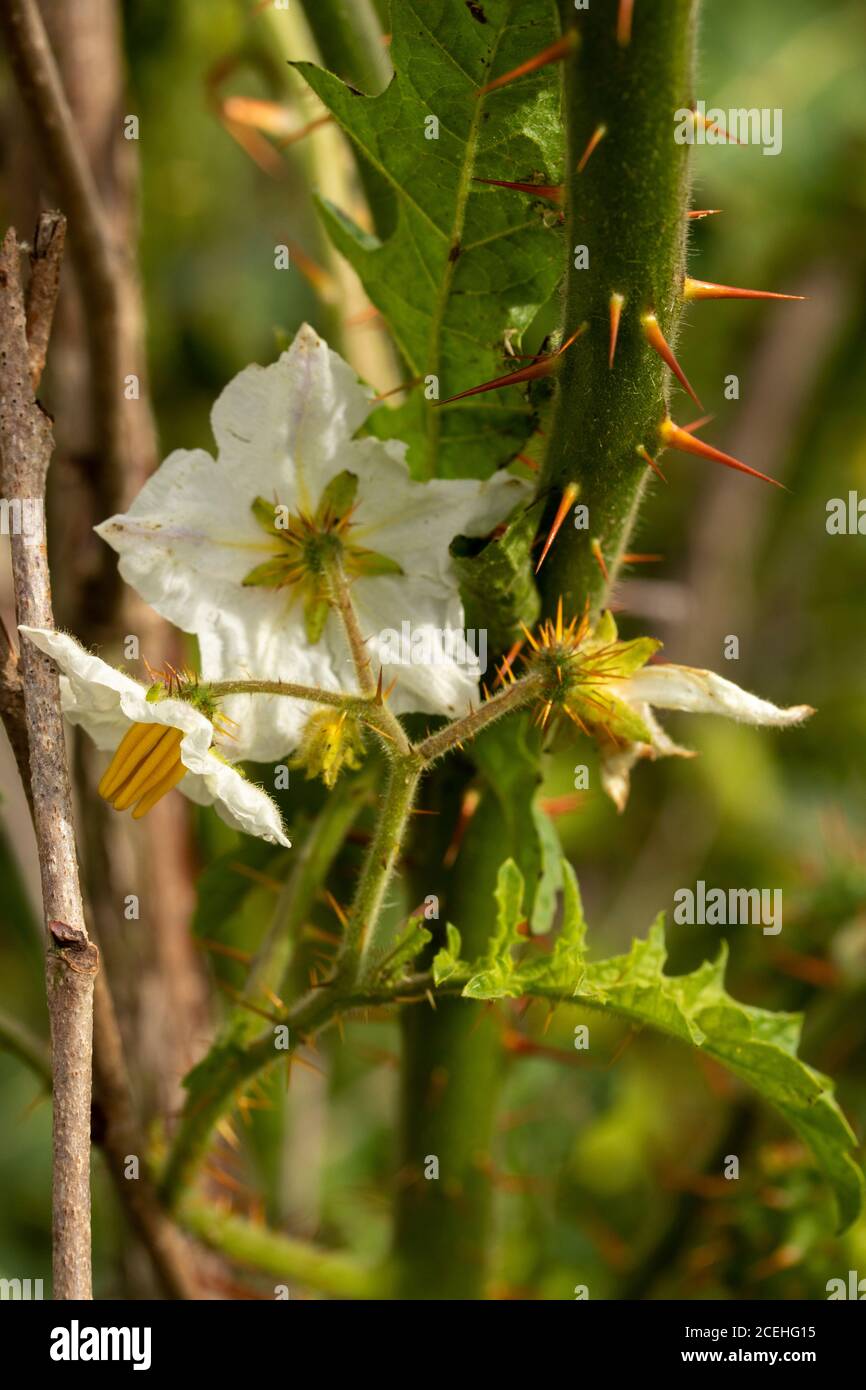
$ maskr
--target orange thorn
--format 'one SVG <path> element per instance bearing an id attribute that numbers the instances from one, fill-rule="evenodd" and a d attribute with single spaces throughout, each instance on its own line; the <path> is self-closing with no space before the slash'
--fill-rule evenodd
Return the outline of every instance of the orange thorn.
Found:
<path id="1" fill-rule="evenodd" d="M 645 446 L 642 444 L 637 447 L 636 452 L 660 479 L 667 484 L 667 479 L 658 465 L 649 453 Z"/>
<path id="2" fill-rule="evenodd" d="M 293 262 L 304 277 L 325 303 L 336 304 L 341 295 L 335 278 L 308 255 L 297 243 L 292 241 L 289 245 L 289 252 Z"/>
<path id="3" fill-rule="evenodd" d="M 523 182 L 514 182 L 484 178 L 474 176 L 473 180 L 484 184 L 522 192 L 544 198 L 556 203 L 562 203 L 564 195 L 564 185 L 546 185 Z"/>
<path id="4" fill-rule="evenodd" d="M 692 112 L 695 123 L 708 132 L 718 132 L 727 140 L 732 143 L 742 146 L 745 142 L 741 141 L 729 133 L 721 122 L 711 121 L 705 113 L 697 111 Z"/>
<path id="5" fill-rule="evenodd" d="M 622 311 L 625 303 L 625 298 L 621 293 L 613 292 L 610 299 L 610 334 L 609 367 L 612 368 L 617 344 Z"/>
<path id="6" fill-rule="evenodd" d="M 330 891 L 327 889 L 323 891 L 323 897 L 340 922 L 344 929 L 348 929 L 349 920 L 345 911 Z"/>
<path id="7" fill-rule="evenodd" d="M 592 154 L 607 133 L 607 127 L 604 123 L 600 123 L 597 127 L 590 139 L 577 166 L 577 173 L 582 174 Z"/>
<path id="8" fill-rule="evenodd" d="M 515 458 L 531 471 L 537 473 L 539 470 L 539 463 L 523 453 L 518 453 Z"/>
<path id="9" fill-rule="evenodd" d="M 661 554 L 651 554 L 625 553 L 620 556 L 620 563 L 625 564 L 658 563 L 663 561 L 665 557 Z"/>
<path id="10" fill-rule="evenodd" d="M 451 403 L 474 395 L 540 378 L 550 374 L 556 361 L 587 328 L 588 324 L 584 323 L 559 349 L 536 360 L 523 368 L 466 390 L 444 400 L 433 403 L 437 406 Z"/>
<path id="11" fill-rule="evenodd" d="M 715 417 L 711 414 L 706 414 L 693 421 L 681 427 L 690 433 L 694 433 L 712 421 Z"/>
<path id="12" fill-rule="evenodd" d="M 684 284 L 684 298 L 688 301 L 727 299 L 746 299 L 803 301 L 806 296 L 782 294 L 727 286 L 686 277 Z"/>
<path id="13" fill-rule="evenodd" d="M 719 209 L 709 209 L 705 210 L 690 210 L 687 217 L 691 220 L 700 220 L 707 217 L 720 214 L 723 210 Z"/>
<path id="14" fill-rule="evenodd" d="M 578 485 L 570 482 L 563 491 L 562 497 L 544 545 L 541 556 L 536 567 L 535 574 L 539 572 L 563 524 L 567 514 L 578 495 L 579 491 Z"/>
<path id="15" fill-rule="evenodd" d="M 667 365 L 677 378 L 683 387 L 701 409 L 703 408 L 700 401 L 661 331 L 656 315 L 652 313 L 647 313 L 642 316 L 641 322 L 644 333 L 648 343 Z"/>
<path id="16" fill-rule="evenodd" d="M 619 7 L 617 21 L 617 42 L 622 47 L 627 47 L 631 42 L 634 0 L 619 0 Z"/>
<path id="17" fill-rule="evenodd" d="M 501 683 L 505 674 L 510 672 L 514 661 L 524 646 L 525 642 L 525 638 L 520 638 L 514 642 L 503 660 L 501 669 L 497 670 L 497 679 L 494 684 L 494 688 Z"/>
<path id="18" fill-rule="evenodd" d="M 591 550 L 594 557 L 606 582 L 609 582 L 610 578 L 606 563 L 603 555 L 600 543 L 598 539 L 594 539 L 591 543 Z"/>
<path id="19" fill-rule="evenodd" d="M 662 441 L 668 447 L 716 462 L 782 488 L 783 484 L 734 458 L 693 437 L 690 433 L 678 426 L 668 417 L 661 423 L 659 430 Z"/>
<path id="20" fill-rule="evenodd" d="M 477 90 L 476 96 L 480 97 L 488 93 L 501 88 L 522 77 L 532 73 L 551 63 L 564 60 L 572 54 L 578 42 L 578 35 L 576 29 L 571 29 L 558 40 L 539 52 L 527 61 Z"/>

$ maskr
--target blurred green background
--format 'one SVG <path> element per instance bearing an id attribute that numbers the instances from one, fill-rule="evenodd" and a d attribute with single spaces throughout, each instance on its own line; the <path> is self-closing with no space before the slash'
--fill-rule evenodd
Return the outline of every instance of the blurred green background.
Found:
<path id="1" fill-rule="evenodd" d="M 693 226 L 690 272 L 704 279 L 808 295 L 805 305 L 697 304 L 678 352 L 697 391 L 716 413 L 704 437 L 785 482 L 786 493 L 679 455 L 664 464 L 670 486 L 655 485 L 633 546 L 663 559 L 632 566 L 617 593 L 624 636 L 650 631 L 664 639 L 667 659 L 711 668 L 781 704 L 810 702 L 819 712 L 800 732 L 782 734 L 675 716 L 664 722 L 700 758 L 637 767 L 629 810 L 620 818 L 597 790 L 574 797 L 574 766 L 587 761 L 595 789 L 594 752 L 579 744 L 550 760 L 544 793 L 580 879 L 595 952 L 615 953 L 693 884 L 782 888 L 784 930 L 669 926 L 672 973 L 692 968 L 729 939 L 731 993 L 755 1005 L 805 1011 L 804 1057 L 837 1080 L 839 1099 L 860 1139 L 866 1124 L 866 569 L 863 536 L 827 535 L 827 500 L 866 492 L 866 106 L 863 87 L 866 11 L 860 0 L 705 4 L 696 95 L 713 107 L 782 107 L 785 145 L 776 159 L 751 146 L 697 149 L 695 205 L 724 211 Z M 792 1134 L 726 1077 L 677 1045 L 596 1021 L 592 1065 L 571 1046 L 577 1013 L 559 1009 L 546 1032 L 541 1014 L 533 1046 L 512 1052 L 496 1157 L 499 1295 L 570 1299 L 575 1282 L 589 1284 L 593 1297 L 824 1298 L 827 1279 L 866 1269 L 866 1221 L 837 1238 L 830 1195 Z M 128 0 L 124 7 L 131 110 L 141 117 L 141 246 L 151 381 L 163 455 L 176 447 L 210 447 L 209 406 L 227 380 L 249 361 L 268 362 L 304 318 L 328 336 L 339 318 L 299 270 L 273 275 L 274 245 L 288 244 L 328 267 L 310 191 L 320 175 L 308 144 L 290 148 L 267 173 L 227 131 L 217 114 L 214 92 L 294 103 L 283 20 L 229 0 Z M 264 1085 L 272 1107 L 251 1113 L 234 1163 L 277 1220 L 372 1255 L 386 1248 L 396 1074 L 395 1025 L 351 1023 L 349 1048 L 329 1034 L 315 1070 Z M 27 1068 L 0 1053 L 0 1277 L 49 1277 L 50 1108 Z M 25 833 L 5 819 L 1 851 L 0 1006 L 44 1036 L 45 1019 L 32 875 L 16 868 L 14 849 Z M 100 1171 L 96 1207 L 96 1295 L 115 1296 L 129 1288 L 121 1221 Z M 340 344 L 380 387 L 388 373 L 375 326 L 361 323 Z M 263 900 L 253 893 L 224 925 L 224 939 L 248 946 L 261 930 Z M 209 818 L 198 821 L 202 864 L 235 850 L 233 836 Z M 293 787 L 290 818 L 304 820 L 325 793 Z M 740 1181 L 720 1180 L 721 1155 L 740 1155 Z M 358 848 L 350 846 L 339 870 L 350 885 Z M 739 377 L 739 400 L 724 400 L 725 377 Z M 686 422 L 695 412 L 680 393 L 673 414 Z M 215 957 L 212 967 L 230 985 L 232 965 Z M 739 637 L 739 660 L 723 655 L 730 634 Z M 263 871 L 269 856 L 260 846 L 248 852 Z M 325 931 L 334 923 L 325 905 L 316 916 Z"/>

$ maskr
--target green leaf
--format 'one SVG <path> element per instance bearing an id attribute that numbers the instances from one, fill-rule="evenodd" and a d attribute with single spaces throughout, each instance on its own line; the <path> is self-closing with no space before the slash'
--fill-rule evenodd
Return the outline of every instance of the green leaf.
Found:
<path id="1" fill-rule="evenodd" d="M 563 885 L 563 863 L 558 835 L 551 817 L 545 813 L 536 802 L 531 807 L 541 861 L 541 869 L 531 910 L 531 931 L 534 936 L 547 934 L 552 927 L 557 905 L 557 897 Z"/>
<path id="2" fill-rule="evenodd" d="M 524 879 L 515 862 L 508 858 L 499 870 L 495 895 L 498 910 L 494 932 L 490 940 L 489 951 L 463 989 L 463 996 L 476 999 L 488 999 L 504 997 L 518 997 L 525 991 L 512 954 L 514 946 L 522 942 L 518 928 L 523 919 Z"/>
<path id="3" fill-rule="evenodd" d="M 440 400 L 507 371 L 503 351 L 506 331 L 524 332 L 555 289 L 563 261 L 560 229 L 550 224 L 550 207 L 527 195 L 474 182 L 476 178 L 556 183 L 563 164 L 559 75 L 553 65 L 525 81 L 479 97 L 477 89 L 557 39 L 559 30 L 554 0 L 484 0 L 485 23 L 479 22 L 467 5 L 449 0 L 393 0 L 391 56 L 397 73 L 386 91 L 375 97 L 359 95 L 333 75 L 304 62 L 295 65 L 366 159 L 393 187 L 397 206 L 396 227 L 381 243 L 326 201 L 319 204 L 331 240 L 357 271 L 372 302 L 383 312 L 412 377 L 437 377 Z M 419 387 L 404 407 L 377 411 L 371 427 L 383 437 L 398 437 L 409 442 L 409 463 L 416 476 L 486 477 L 520 451 L 533 427 L 533 413 L 517 388 L 438 409 Z"/>
<path id="4" fill-rule="evenodd" d="M 446 926 L 446 946 L 439 950 L 433 960 L 432 967 L 434 982 L 437 986 L 454 977 L 461 978 L 467 974 L 468 968 L 465 963 L 460 961 L 460 956 L 462 944 L 460 931 L 449 922 Z"/>
<path id="5" fill-rule="evenodd" d="M 540 601 L 533 575 L 532 548 L 543 505 L 539 503 L 527 509 L 520 509 L 501 534 L 477 549 L 477 545 L 460 538 L 452 544 L 451 555 L 460 584 L 465 613 L 465 627 L 478 630 L 487 629 L 489 651 L 505 652 L 521 634 L 521 623 L 531 629 L 539 617 Z"/>
<path id="6" fill-rule="evenodd" d="M 498 842 L 500 856 L 510 856 L 518 865 L 526 884 L 526 912 L 532 919 L 535 909 L 535 896 L 544 873 L 545 859 L 534 803 L 541 778 L 539 767 L 540 734 L 525 718 L 513 717 L 494 724 L 467 746 L 467 753 L 482 774 L 495 799 L 501 820 Z"/>
<path id="7" fill-rule="evenodd" d="M 462 994 L 478 999 L 525 995 L 586 1005 L 652 1027 L 708 1054 L 744 1081 L 781 1114 L 810 1149 L 835 1192 L 843 1229 L 857 1219 L 863 1200 L 863 1173 L 851 1154 L 856 1140 L 832 1093 L 832 1082 L 797 1057 L 802 1021 L 798 1014 L 775 1013 L 738 1002 L 725 992 L 724 980 L 728 949 L 724 944 L 717 958 L 683 977 L 664 974 L 667 956 L 663 916 L 658 916 L 645 940 L 635 940 L 628 953 L 586 965 L 584 957 L 586 929 L 577 881 L 570 865 L 563 863 L 563 925 L 552 952 L 543 961 L 531 955 L 516 965 L 512 955 L 521 909 L 523 879 L 510 860 L 501 869 L 496 895 L 499 908 L 497 927 L 488 955 L 471 965 L 459 961 L 449 940 L 450 976 L 470 975 Z"/>
<path id="8" fill-rule="evenodd" d="M 377 981 L 393 981 L 405 973 L 405 969 L 420 953 L 426 944 L 432 940 L 432 934 L 423 924 L 423 917 L 411 917 L 393 948 L 381 962 L 376 971 Z"/>
<path id="9" fill-rule="evenodd" d="M 856 1140 L 832 1093 L 832 1082 L 796 1057 L 802 1021 L 798 1015 L 773 1013 L 737 1002 L 726 993 L 723 982 L 728 948 L 724 945 L 716 961 L 706 963 L 687 976 L 673 977 L 662 974 L 666 956 L 663 918 L 658 918 L 645 942 L 635 942 L 630 953 L 589 967 L 575 998 L 606 1008 L 693 1044 L 736 1074 L 779 1111 L 812 1151 L 835 1191 L 842 1227 L 850 1225 L 860 1212 L 863 1195 L 863 1174 L 849 1152 Z"/>

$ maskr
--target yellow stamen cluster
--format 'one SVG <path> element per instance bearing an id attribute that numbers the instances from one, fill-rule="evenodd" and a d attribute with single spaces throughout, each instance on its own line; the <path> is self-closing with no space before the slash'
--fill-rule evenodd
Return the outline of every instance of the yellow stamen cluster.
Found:
<path id="1" fill-rule="evenodd" d="M 187 769 L 181 761 L 180 750 L 183 731 L 163 724 L 135 723 L 126 732 L 98 786 L 99 794 L 119 812 L 134 806 L 133 818 L 140 819 L 183 778 Z"/>

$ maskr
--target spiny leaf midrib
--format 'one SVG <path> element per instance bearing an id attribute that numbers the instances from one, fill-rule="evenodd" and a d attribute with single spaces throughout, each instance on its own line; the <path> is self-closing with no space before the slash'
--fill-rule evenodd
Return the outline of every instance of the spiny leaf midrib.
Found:
<path id="1" fill-rule="evenodd" d="M 477 153 L 478 136 L 486 100 L 484 95 L 477 98 L 461 164 L 451 234 L 448 240 L 449 253 L 460 246 L 465 220 L 471 180 Z M 440 378 L 442 328 L 452 286 L 457 259 L 452 259 L 450 253 L 446 259 L 445 271 L 434 300 L 428 349 L 428 373 Z M 441 428 L 440 410 L 428 409 L 426 413 L 426 445 L 425 468 L 428 477 L 435 477 Z M 509 6 L 495 35 L 489 65 L 492 69 L 502 39 L 509 26 L 513 5 Z M 458 71 L 469 77 L 452 56 L 438 45 Z M 433 41 L 438 43 L 420 16 L 419 20 Z"/>

